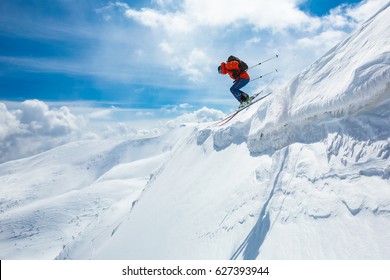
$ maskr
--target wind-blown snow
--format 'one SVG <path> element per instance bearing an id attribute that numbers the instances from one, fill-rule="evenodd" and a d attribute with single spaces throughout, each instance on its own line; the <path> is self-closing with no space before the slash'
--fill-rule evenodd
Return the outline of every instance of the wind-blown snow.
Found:
<path id="1" fill-rule="evenodd" d="M 311 131 L 303 128 L 308 124 L 323 124 L 318 121 L 314 122 L 309 119 L 318 118 L 326 121 L 331 116 L 351 115 L 365 109 L 371 104 L 376 106 L 387 99 L 390 85 L 390 39 L 389 32 L 390 20 L 388 15 L 389 3 L 373 17 L 366 22 L 348 37 L 333 48 L 326 54 L 307 69 L 290 81 L 288 85 L 275 95 L 274 99 L 269 99 L 265 106 L 260 108 L 255 119 L 256 124 L 252 125 L 249 140 L 252 151 L 261 151 L 271 145 L 278 149 L 278 144 L 282 146 L 289 142 L 285 139 L 280 139 L 283 143 L 276 142 L 273 136 L 284 137 L 293 129 L 285 129 L 286 125 L 298 126 L 307 131 Z M 271 137 L 257 141 L 260 136 L 267 134 Z"/>
<path id="2" fill-rule="evenodd" d="M 242 112 L 226 125 L 218 126 L 215 122 L 178 124 L 172 121 L 173 129 L 165 135 L 136 140 L 96 140 L 80 141 L 65 145 L 33 157 L 0 164 L 0 185 L 2 196 L 0 202 L 0 258 L 116 259 L 390 259 L 390 41 L 390 2 L 366 23 L 291 81 L 287 86 Z M 219 112 L 203 109 L 191 115 L 184 116 L 180 122 L 219 117 Z M 5 115 L 12 122 L 12 115 Z"/>

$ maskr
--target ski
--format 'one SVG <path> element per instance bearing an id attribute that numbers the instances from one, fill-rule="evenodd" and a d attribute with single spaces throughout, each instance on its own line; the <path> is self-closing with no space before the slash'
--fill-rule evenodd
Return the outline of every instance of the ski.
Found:
<path id="1" fill-rule="evenodd" d="M 222 122 L 222 124 L 226 123 L 224 121 L 228 119 L 230 120 L 231 119 L 239 112 L 251 105 L 252 103 L 256 103 L 258 101 L 254 102 L 253 102 L 257 97 L 258 96 L 273 83 L 274 79 L 271 80 L 271 81 L 264 86 L 261 90 L 254 94 L 250 97 L 250 103 L 246 106 L 242 108 L 238 108 L 238 110 L 233 113 L 229 115 L 223 119 L 215 123 L 215 125 L 220 125 Z"/>
<path id="2" fill-rule="evenodd" d="M 268 82 L 261 90 L 256 93 L 254 93 L 250 98 L 251 103 L 252 101 L 253 100 L 258 96 L 273 83 L 274 79 L 275 78 L 271 79 L 272 80 Z"/>
<path id="3" fill-rule="evenodd" d="M 215 125 L 220 126 L 221 126 L 227 123 L 234 118 L 237 114 L 245 109 L 249 108 L 249 107 L 258 102 L 262 100 L 266 97 L 270 95 L 273 92 L 271 91 L 265 95 L 260 98 L 256 99 L 255 99 L 261 92 L 258 93 L 247 106 L 245 106 L 239 109 L 225 118 L 216 123 Z"/>
<path id="4" fill-rule="evenodd" d="M 273 78 L 263 89 L 256 93 L 251 96 L 250 99 L 251 102 L 257 98 L 257 96 L 259 96 L 264 90 L 265 89 L 270 86 L 273 81 Z"/>

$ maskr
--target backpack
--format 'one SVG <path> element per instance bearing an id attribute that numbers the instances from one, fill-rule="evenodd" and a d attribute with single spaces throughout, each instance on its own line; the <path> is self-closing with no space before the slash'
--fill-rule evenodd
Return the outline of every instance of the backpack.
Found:
<path id="1" fill-rule="evenodd" d="M 238 61 L 239 63 L 240 73 L 242 73 L 248 69 L 248 65 L 243 61 L 236 57 L 232 55 L 230 56 L 229 57 L 227 61 L 229 62 L 232 61 Z"/>

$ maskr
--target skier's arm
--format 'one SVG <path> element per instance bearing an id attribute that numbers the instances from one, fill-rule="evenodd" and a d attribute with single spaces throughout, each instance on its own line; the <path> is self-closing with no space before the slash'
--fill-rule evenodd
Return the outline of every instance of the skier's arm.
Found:
<path id="1" fill-rule="evenodd" d="M 239 70 L 239 62 L 237 61 L 229 61 L 231 62 L 227 62 L 225 65 L 226 69 L 230 71 Z"/>
<path id="2" fill-rule="evenodd" d="M 221 74 L 225 75 L 226 74 L 229 72 L 227 71 L 225 62 L 222 62 L 221 65 Z"/>

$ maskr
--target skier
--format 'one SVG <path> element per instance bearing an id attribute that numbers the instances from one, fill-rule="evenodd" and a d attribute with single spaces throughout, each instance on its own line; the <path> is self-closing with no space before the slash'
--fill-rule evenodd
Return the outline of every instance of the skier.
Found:
<path id="1" fill-rule="evenodd" d="M 250 103 L 250 96 L 241 90 L 244 86 L 248 84 L 250 80 L 250 77 L 247 72 L 248 67 L 246 63 L 242 61 L 238 58 L 232 55 L 228 59 L 226 63 L 222 62 L 218 68 L 218 72 L 223 75 L 228 74 L 233 80 L 233 86 L 229 89 L 234 96 L 240 103 L 239 109 Z"/>

